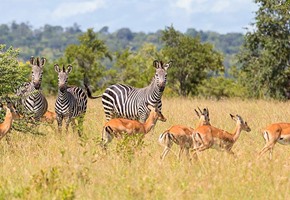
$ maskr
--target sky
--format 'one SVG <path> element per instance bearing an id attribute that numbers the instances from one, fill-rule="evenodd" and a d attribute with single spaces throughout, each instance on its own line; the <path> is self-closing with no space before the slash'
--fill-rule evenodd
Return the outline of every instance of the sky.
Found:
<path id="1" fill-rule="evenodd" d="M 98 31 L 105 26 L 109 27 L 109 32 L 111 33 L 122 28 L 128 28 L 133 32 L 142 32 L 149 33 L 164 29 L 172 25 L 174 29 L 184 33 L 188 28 L 193 28 L 199 31 L 215 31 L 222 34 L 235 32 L 236 33 L 246 33 L 245 27 L 250 27 L 250 23 L 254 22 L 255 13 L 258 7 L 252 0 L 44 0 L 0 0 L 0 24 L 10 24 L 14 21 L 18 23 L 24 22 L 29 24 L 34 29 L 40 28 L 47 24 L 55 26 L 59 25 L 63 27 L 72 27 L 74 23 L 78 24 L 83 31 L 93 27 L 94 31 Z"/>

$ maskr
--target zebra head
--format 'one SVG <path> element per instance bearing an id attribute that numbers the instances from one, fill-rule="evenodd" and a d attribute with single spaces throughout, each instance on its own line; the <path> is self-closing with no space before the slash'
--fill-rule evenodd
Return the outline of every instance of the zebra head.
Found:
<path id="1" fill-rule="evenodd" d="M 172 63 L 172 61 L 170 61 L 167 63 L 163 63 L 162 61 L 154 60 L 153 62 L 153 66 L 156 68 L 155 77 L 154 77 L 158 87 L 161 92 L 163 92 L 165 88 L 167 75 L 167 70 L 170 66 Z"/>
<path id="2" fill-rule="evenodd" d="M 58 74 L 58 86 L 60 91 L 63 92 L 67 89 L 68 74 L 71 72 L 72 68 L 72 66 L 70 65 L 67 66 L 67 68 L 66 70 L 64 64 L 62 70 L 57 63 L 54 67 L 55 67 L 55 70 Z"/>
<path id="3" fill-rule="evenodd" d="M 43 68 L 46 62 L 46 60 L 45 58 L 41 58 L 41 60 L 38 56 L 36 59 L 32 56 L 30 59 L 30 64 L 32 68 L 32 82 L 34 86 L 34 88 L 38 90 L 40 88 L 41 84 L 42 76 L 43 72 Z"/>

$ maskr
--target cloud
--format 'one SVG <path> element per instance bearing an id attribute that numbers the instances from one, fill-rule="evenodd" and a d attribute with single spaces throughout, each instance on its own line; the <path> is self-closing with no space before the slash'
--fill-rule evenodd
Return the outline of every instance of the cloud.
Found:
<path id="1" fill-rule="evenodd" d="M 172 5 L 170 6 L 177 8 L 182 9 L 188 14 L 196 14 L 203 13 L 210 14 L 227 13 L 231 13 L 239 11 L 242 9 L 246 10 L 251 9 L 247 6 L 249 6 L 249 1 L 239 0 L 214 0 L 216 1 L 210 0 L 177 0 L 176 2 L 172 3 Z"/>
<path id="2" fill-rule="evenodd" d="M 95 0 L 93 1 L 89 1 L 71 2 L 67 2 L 59 4 L 56 9 L 53 10 L 52 15 L 55 18 L 66 18 L 74 16 L 81 14 L 84 14 L 93 12 L 98 9 L 101 8 L 105 7 L 105 1 L 103 0 Z"/>

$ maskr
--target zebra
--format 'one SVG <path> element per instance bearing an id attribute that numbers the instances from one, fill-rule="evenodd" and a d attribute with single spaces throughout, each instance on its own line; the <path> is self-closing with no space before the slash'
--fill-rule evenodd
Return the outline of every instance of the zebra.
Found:
<path id="1" fill-rule="evenodd" d="M 88 95 L 90 99 L 90 97 L 85 90 L 79 87 L 75 86 L 67 86 L 68 76 L 72 69 L 72 65 L 67 65 L 67 70 L 63 64 L 62 70 L 57 63 L 54 66 L 55 70 L 58 74 L 58 95 L 56 99 L 55 106 L 55 112 L 57 116 L 58 130 L 61 134 L 62 120 L 66 117 L 66 132 L 68 132 L 68 128 L 71 121 L 73 130 L 75 132 L 75 117 L 78 121 L 78 133 L 80 137 L 83 130 L 83 122 L 87 107 L 87 101 Z"/>
<path id="2" fill-rule="evenodd" d="M 37 57 L 36 59 L 32 56 L 30 59 L 30 64 L 32 68 L 32 77 L 31 82 L 26 82 L 21 85 L 16 91 L 16 97 L 17 95 L 20 99 L 19 100 L 19 104 L 23 107 L 24 107 L 24 112 L 27 114 L 32 115 L 32 117 L 35 121 L 39 121 L 46 111 L 47 111 L 48 105 L 47 99 L 45 97 L 42 93 L 41 89 L 41 85 L 43 70 L 43 68 L 46 62 L 46 59 Z"/>
<path id="3" fill-rule="evenodd" d="M 108 87 L 102 95 L 102 102 L 107 122 L 112 118 L 120 117 L 134 120 L 138 120 L 143 123 L 144 123 L 149 115 L 150 111 L 146 105 L 150 105 L 158 108 L 159 112 L 161 112 L 162 106 L 161 98 L 166 85 L 167 70 L 173 62 L 163 63 L 162 61 L 154 60 L 153 65 L 156 69 L 155 75 L 152 80 L 150 84 L 146 87 L 142 88 L 135 88 L 127 85 L 121 84 L 115 84 Z"/>

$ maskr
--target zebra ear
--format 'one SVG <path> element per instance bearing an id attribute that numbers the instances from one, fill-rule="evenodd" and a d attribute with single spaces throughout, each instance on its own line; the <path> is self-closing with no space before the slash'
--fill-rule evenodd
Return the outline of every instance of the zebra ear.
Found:
<path id="1" fill-rule="evenodd" d="M 72 69 L 72 65 L 68 65 L 67 68 L 66 74 L 67 72 L 69 74 L 70 73 Z"/>
<path id="2" fill-rule="evenodd" d="M 40 66 L 40 61 L 38 56 L 36 59 L 36 64 L 39 68 Z"/>
<path id="3" fill-rule="evenodd" d="M 46 58 L 42 57 L 41 60 L 40 67 L 43 68 L 46 62 Z"/>
<path id="4" fill-rule="evenodd" d="M 34 63 L 34 57 L 32 55 L 30 59 L 30 64 L 33 65 Z"/>
<path id="5" fill-rule="evenodd" d="M 154 60 L 153 63 L 153 65 L 156 69 L 159 68 L 159 61 L 158 60 Z"/>
<path id="6" fill-rule="evenodd" d="M 167 72 L 167 70 L 171 65 L 173 61 L 169 61 L 167 64 L 163 65 L 163 67 Z"/>
<path id="7" fill-rule="evenodd" d="M 60 71 L 59 65 L 57 64 L 55 64 L 54 67 L 56 72 L 59 73 Z"/>

